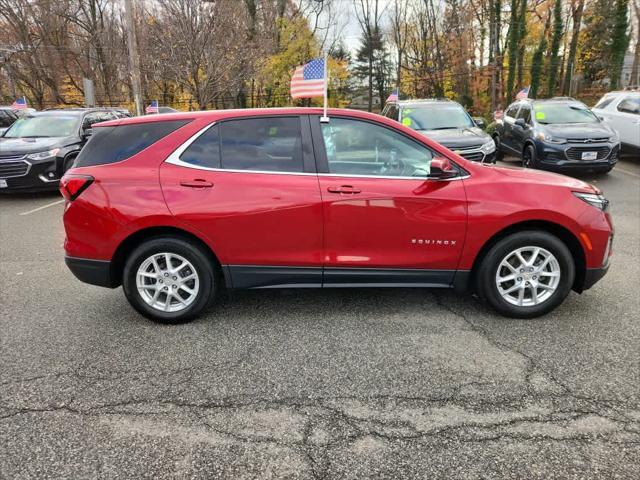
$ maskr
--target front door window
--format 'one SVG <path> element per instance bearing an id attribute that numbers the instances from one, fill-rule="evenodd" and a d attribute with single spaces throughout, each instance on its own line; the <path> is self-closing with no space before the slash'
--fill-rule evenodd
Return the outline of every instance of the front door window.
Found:
<path id="1" fill-rule="evenodd" d="M 326 151 L 329 173 L 364 176 L 405 177 L 428 177 L 430 169 L 430 163 L 435 154 L 430 149 L 391 129 L 368 122 L 341 118 L 332 118 L 330 122 L 322 124 L 322 132 Z"/>

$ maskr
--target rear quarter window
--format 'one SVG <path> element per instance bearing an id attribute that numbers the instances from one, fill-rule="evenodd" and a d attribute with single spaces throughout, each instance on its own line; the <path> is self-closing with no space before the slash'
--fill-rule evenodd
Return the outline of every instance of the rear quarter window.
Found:
<path id="1" fill-rule="evenodd" d="M 75 167 L 93 166 L 114 163 L 127 159 L 143 150 L 189 122 L 189 120 L 179 121 L 155 122 L 95 128 L 90 139 L 81 151 L 75 163 Z"/>

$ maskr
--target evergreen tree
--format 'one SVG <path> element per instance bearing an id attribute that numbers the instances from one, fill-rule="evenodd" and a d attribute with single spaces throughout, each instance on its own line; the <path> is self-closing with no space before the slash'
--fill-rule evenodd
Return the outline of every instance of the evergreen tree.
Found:
<path id="1" fill-rule="evenodd" d="M 628 0 L 616 0 L 615 9 L 612 41 L 610 49 L 611 53 L 611 65 L 610 69 L 611 89 L 618 89 L 625 54 L 629 44 L 629 37 L 627 30 L 629 22 L 628 17 Z"/>
<path id="2" fill-rule="evenodd" d="M 517 85 L 522 88 L 523 85 L 524 62 L 525 46 L 525 40 L 527 29 L 526 13 L 527 5 L 527 0 L 521 0 L 520 7 L 520 11 L 518 19 L 519 27 L 519 41 L 517 65 Z"/>
<path id="3" fill-rule="evenodd" d="M 518 0 L 511 0 L 511 10 L 509 26 L 507 51 L 508 63 L 508 72 L 506 90 L 506 98 L 507 102 L 511 101 L 513 94 L 514 84 L 516 72 L 516 68 L 518 53 L 519 38 L 520 28 L 518 20 Z"/>
<path id="4" fill-rule="evenodd" d="M 547 46 L 547 34 L 550 24 L 550 20 L 551 16 L 549 15 L 545 23 L 545 27 L 532 58 L 531 73 L 531 83 L 529 95 L 532 99 L 537 97 L 538 90 L 540 83 L 540 79 L 543 68 L 544 57 Z"/>
<path id="5" fill-rule="evenodd" d="M 553 33 L 552 37 L 549 67 L 547 78 L 547 96 L 551 98 L 554 94 L 556 86 L 558 81 L 557 77 L 558 73 L 559 61 L 558 54 L 563 32 L 562 7 L 562 0 L 556 0 L 553 13 Z"/>

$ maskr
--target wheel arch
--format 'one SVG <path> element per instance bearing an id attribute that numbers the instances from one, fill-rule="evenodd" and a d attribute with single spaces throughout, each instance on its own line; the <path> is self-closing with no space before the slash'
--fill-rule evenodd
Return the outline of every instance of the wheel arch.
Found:
<path id="1" fill-rule="evenodd" d="M 203 249 L 211 258 L 220 273 L 224 273 L 223 269 L 218 257 L 211 247 L 201 238 L 194 234 L 178 227 L 168 226 L 155 226 L 143 228 L 134 232 L 121 241 L 115 251 L 111 261 L 110 274 L 112 279 L 116 279 L 119 285 L 121 281 L 126 260 L 131 252 L 138 246 L 149 239 L 166 236 L 177 237 L 187 241 L 195 243 Z M 226 282 L 226 275 L 221 275 L 223 281 Z"/>
<path id="2" fill-rule="evenodd" d="M 572 289 L 580 294 L 583 290 L 586 273 L 586 258 L 583 247 L 577 237 L 569 230 L 560 224 L 543 220 L 532 220 L 519 222 L 508 226 L 497 232 L 485 242 L 477 254 L 472 266 L 469 286 L 475 290 L 478 269 L 489 250 L 499 241 L 507 236 L 520 231 L 529 230 L 535 230 L 544 231 L 553 235 L 560 239 L 568 248 L 573 258 L 575 267 L 575 277 Z"/>

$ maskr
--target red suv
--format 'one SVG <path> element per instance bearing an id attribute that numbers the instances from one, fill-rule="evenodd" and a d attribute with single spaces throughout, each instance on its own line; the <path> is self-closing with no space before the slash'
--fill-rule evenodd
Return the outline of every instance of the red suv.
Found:
<path id="1" fill-rule="evenodd" d="M 330 110 L 330 121 L 322 123 L 320 109 L 291 108 L 234 110 L 169 114 L 117 120 L 95 125 L 92 137 L 60 184 L 67 202 L 64 212 L 66 264 L 83 282 L 113 288 L 122 284 L 129 302 L 142 314 L 159 321 L 178 323 L 195 317 L 216 299 L 221 289 L 317 287 L 431 287 L 475 291 L 503 315 L 526 318 L 545 314 L 560 304 L 572 289 L 581 293 L 607 273 L 613 229 L 606 201 L 599 190 L 581 181 L 550 173 L 472 163 L 407 127 L 375 114 L 345 110 Z"/>

